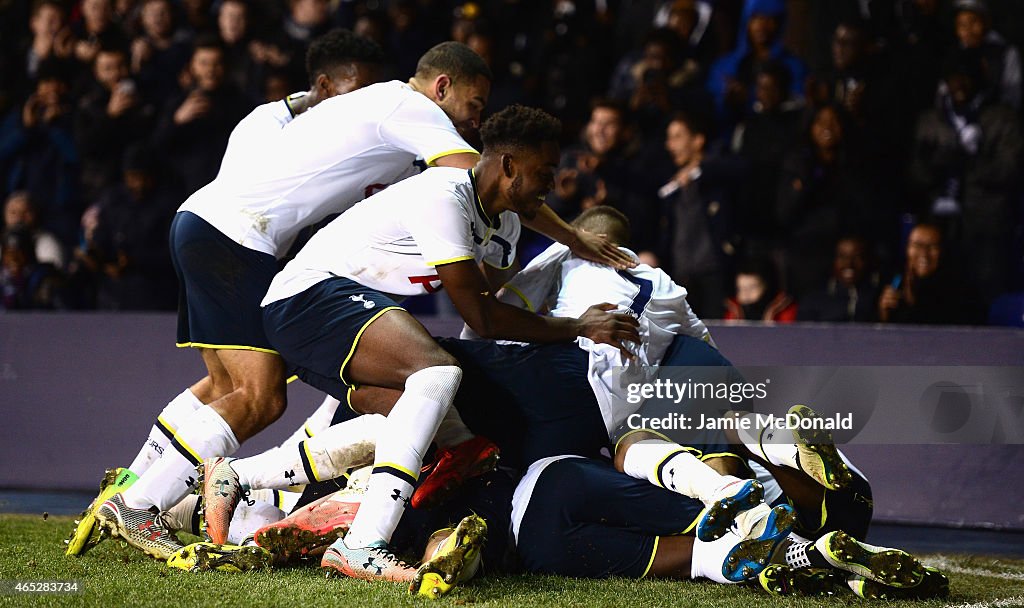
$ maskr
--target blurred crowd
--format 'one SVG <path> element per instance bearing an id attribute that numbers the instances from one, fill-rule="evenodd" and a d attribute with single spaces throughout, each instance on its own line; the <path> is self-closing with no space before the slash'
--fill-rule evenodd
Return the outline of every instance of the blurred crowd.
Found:
<path id="1" fill-rule="evenodd" d="M 1000 0 L 356 0 L 0 0 L 0 193 L 4 202 L 0 309 L 161 310 L 176 307 L 176 285 L 167 250 L 167 230 L 177 205 L 216 175 L 230 131 L 256 105 L 308 88 L 303 57 L 310 40 L 340 25 L 379 43 L 389 60 L 384 78 L 409 78 L 421 53 L 443 39 L 463 41 L 486 59 L 495 75 L 488 112 L 516 103 L 538 106 L 561 118 L 565 126 L 564 153 L 549 204 L 567 220 L 593 205 L 613 205 L 631 218 L 633 250 L 689 289 L 692 308 L 704 318 L 968 324 L 1021 320 L 1024 277 L 1022 219 L 1022 72 L 1019 45 L 1024 35 L 1024 2 Z M 523 262 L 546 245 L 542 237 L 530 236 L 522 245 Z"/>

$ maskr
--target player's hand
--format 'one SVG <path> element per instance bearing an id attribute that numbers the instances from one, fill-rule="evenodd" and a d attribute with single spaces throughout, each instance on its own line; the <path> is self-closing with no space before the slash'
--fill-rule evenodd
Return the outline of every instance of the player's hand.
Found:
<path id="1" fill-rule="evenodd" d="M 636 262 L 627 254 L 621 250 L 604 236 L 576 229 L 576 236 L 568 245 L 574 254 L 584 259 L 603 264 L 619 269 L 627 269 L 636 267 Z"/>
<path id="2" fill-rule="evenodd" d="M 640 341 L 638 330 L 639 325 L 637 319 L 629 314 L 610 312 L 618 307 L 608 302 L 589 307 L 579 318 L 581 324 L 580 335 L 599 343 L 609 344 L 619 349 L 625 359 L 630 359 L 634 357 L 624 344 L 631 341 L 637 345 Z"/>

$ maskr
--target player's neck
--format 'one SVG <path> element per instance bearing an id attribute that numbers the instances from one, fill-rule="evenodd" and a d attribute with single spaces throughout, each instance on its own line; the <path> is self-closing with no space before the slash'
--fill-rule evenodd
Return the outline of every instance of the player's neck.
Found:
<path id="1" fill-rule="evenodd" d="M 505 197 L 500 187 L 500 163 L 488 158 L 482 158 L 473 169 L 478 198 L 479 197 L 484 211 L 490 218 L 494 217 L 509 206 L 505 202 Z"/>

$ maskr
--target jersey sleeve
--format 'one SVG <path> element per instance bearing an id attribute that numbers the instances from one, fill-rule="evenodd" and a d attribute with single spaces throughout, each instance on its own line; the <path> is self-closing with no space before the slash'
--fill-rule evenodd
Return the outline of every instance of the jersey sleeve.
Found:
<path id="1" fill-rule="evenodd" d="M 651 323 L 668 332 L 679 335 L 685 335 L 697 338 L 716 346 L 705 324 L 693 311 L 686 300 L 687 290 L 674 282 L 669 276 L 659 269 L 654 269 L 655 278 L 652 296 L 646 312 L 647 317 Z"/>
<path id="2" fill-rule="evenodd" d="M 567 246 L 555 243 L 536 257 L 506 284 L 499 295 L 499 299 L 506 303 L 535 312 L 541 312 L 553 294 L 557 293 L 561 277 L 562 263 L 572 254 Z"/>
<path id="3" fill-rule="evenodd" d="M 459 202 L 457 192 L 452 189 L 444 189 L 407 207 L 408 211 L 405 223 L 427 265 L 433 267 L 445 264 L 474 259 L 474 245 L 470 224 L 471 220 L 467 208 Z"/>
<path id="4" fill-rule="evenodd" d="M 406 99 L 380 124 L 380 135 L 385 142 L 394 147 L 421 157 L 428 166 L 433 166 L 440 157 L 460 153 L 479 153 L 460 136 L 452 123 L 440 108 L 423 96 L 417 93 L 415 97 Z"/>

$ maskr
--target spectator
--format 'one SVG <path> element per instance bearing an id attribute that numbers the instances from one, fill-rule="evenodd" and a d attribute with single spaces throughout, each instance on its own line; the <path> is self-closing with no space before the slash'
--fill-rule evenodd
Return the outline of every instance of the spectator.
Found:
<path id="1" fill-rule="evenodd" d="M 954 4 L 955 24 L 955 32 L 960 49 L 977 49 L 983 58 L 986 80 L 985 92 L 994 100 L 1018 110 L 1021 106 L 1021 90 L 1022 68 L 1019 50 L 992 29 L 991 14 L 985 0 L 956 0 Z"/>
<path id="2" fill-rule="evenodd" d="M 263 82 L 263 65 L 255 60 L 250 50 L 250 23 L 248 6 L 244 0 L 225 0 L 220 3 L 217 16 L 217 27 L 221 43 L 225 51 L 227 71 L 227 79 L 237 88 L 253 95 L 259 93 L 259 84 Z"/>
<path id="3" fill-rule="evenodd" d="M 548 203 L 568 221 L 587 208 L 606 204 L 616 207 L 626 215 L 634 227 L 634 242 L 640 250 L 655 247 L 656 238 L 657 212 L 651 205 L 657 188 L 657 182 L 651 180 L 651 165 L 627 121 L 627 112 L 620 103 L 599 98 L 593 103 L 590 118 L 583 131 L 581 144 L 568 148 L 563 154 L 559 170 L 556 175 L 554 191 L 549 195 Z"/>
<path id="4" fill-rule="evenodd" d="M 34 255 L 33 239 L 26 229 L 16 227 L 6 229 L 3 234 L 0 258 L 0 310 L 14 310 L 45 309 L 53 307 L 57 278 L 52 266 L 38 263 Z"/>
<path id="5" fill-rule="evenodd" d="M 879 295 L 878 276 L 871 269 L 869 263 L 869 251 L 866 243 L 862 237 L 849 236 L 841 238 L 836 245 L 832 274 L 823 288 L 811 292 L 800 300 L 798 320 L 805 321 L 836 322 L 868 322 L 876 320 L 876 304 Z"/>
<path id="6" fill-rule="evenodd" d="M 847 128 L 843 134 L 848 155 L 863 164 L 862 171 L 867 175 L 871 175 L 881 191 L 892 194 L 891 199 L 901 198 L 914 115 L 909 96 L 901 95 L 902 85 L 893 78 L 897 74 L 887 56 L 872 38 L 869 23 L 861 19 L 847 18 L 839 22 L 831 37 L 830 65 L 808 79 L 807 87 L 810 105 L 816 108 L 831 103 L 842 108 Z M 894 218 L 878 218 L 887 222 Z"/>
<path id="7" fill-rule="evenodd" d="M 797 305 L 790 296 L 778 288 L 777 271 L 769 261 L 751 261 L 742 264 L 737 272 L 735 282 L 735 296 L 727 299 L 725 320 L 740 320 L 769 321 L 785 323 L 793 322 L 797 317 Z"/>
<path id="8" fill-rule="evenodd" d="M 41 0 L 33 5 L 29 26 L 32 35 L 31 42 L 25 54 L 25 75 L 32 80 L 37 79 L 37 73 L 40 63 L 49 58 L 67 59 L 72 56 L 74 49 L 74 38 L 68 25 L 66 11 L 61 3 L 56 0 Z"/>
<path id="9" fill-rule="evenodd" d="M 668 125 L 665 145 L 677 171 L 659 192 L 663 207 L 662 236 L 665 242 L 660 248 L 660 258 L 667 263 L 667 270 L 676 282 L 686 286 L 689 292 L 688 299 L 696 313 L 703 318 L 721 318 L 735 249 L 734 213 L 739 195 L 738 186 L 743 177 L 742 164 L 738 159 L 710 148 L 707 134 L 709 127 L 696 116 L 681 113 L 674 116 Z"/>
<path id="10" fill-rule="evenodd" d="M 282 37 L 268 48 L 281 54 L 277 57 L 267 56 L 267 60 L 272 66 L 287 68 L 293 89 L 301 86 L 306 80 L 304 70 L 303 60 L 307 48 L 313 39 L 327 32 L 330 28 L 330 8 L 328 0 L 288 0 L 288 13 L 281 27 Z M 278 65 L 279 60 L 287 58 L 287 64 Z"/>
<path id="11" fill-rule="evenodd" d="M 74 140 L 68 93 L 70 87 L 67 64 L 52 57 L 40 63 L 35 89 L 22 106 L 11 111 L 0 126 L 0 167 L 5 167 L 4 193 L 25 189 L 40 208 L 41 224 L 65 243 L 72 243 L 79 212 L 78 175 L 79 156 Z"/>
<path id="12" fill-rule="evenodd" d="M 102 46 L 123 46 L 128 43 L 125 34 L 113 20 L 114 14 L 111 0 L 82 0 L 80 5 L 81 15 L 81 20 L 72 26 L 76 40 L 74 44 L 74 57 L 84 66 L 91 66 Z"/>
<path id="13" fill-rule="evenodd" d="M 188 195 L 208 183 L 215 177 L 231 131 L 235 126 L 253 107 L 253 103 L 242 92 L 226 81 L 223 51 L 216 39 L 207 37 L 197 40 L 190 64 L 189 73 L 193 86 L 188 92 L 169 102 L 165 107 L 154 135 L 154 141 L 166 156 L 169 166 L 175 171 Z"/>
<path id="14" fill-rule="evenodd" d="M 967 271 L 975 280 L 983 298 L 988 301 L 1009 289 L 1010 247 L 1014 226 L 1019 224 L 1014 195 L 1022 160 L 1021 126 L 1014 111 L 1007 106 L 991 102 L 985 94 L 983 60 L 976 50 L 955 52 L 946 63 L 943 89 L 938 106 L 924 113 L 918 120 L 910 169 L 911 182 L 917 192 L 922 210 L 936 216 L 946 228 L 945 240 L 952 250 L 954 259 L 963 260 Z"/>
<path id="15" fill-rule="evenodd" d="M 906 247 L 906 261 L 904 272 L 896 276 L 884 289 L 878 303 L 879 320 L 883 322 L 921 324 L 958 324 L 978 322 L 982 304 L 975 293 L 965 284 L 963 279 L 955 275 L 944 261 L 941 230 L 936 224 L 920 223 L 911 230 Z"/>
<path id="16" fill-rule="evenodd" d="M 173 9 L 169 0 L 143 0 L 140 9 L 141 34 L 134 39 L 131 45 L 131 69 L 145 98 L 155 104 L 162 104 L 180 91 L 179 77 L 188 60 L 190 51 L 190 39 L 187 33 L 175 26 Z"/>
<path id="17" fill-rule="evenodd" d="M 176 305 L 176 281 L 170 260 L 167 236 L 174 213 L 182 196 L 163 179 L 151 152 L 141 145 L 134 145 L 125 152 L 123 183 L 109 189 L 99 201 L 99 218 L 87 255 L 92 256 L 92 266 L 101 269 L 98 283 L 97 308 L 113 310 L 173 310 Z"/>
<path id="18" fill-rule="evenodd" d="M 848 130 L 842 110 L 833 104 L 816 109 L 801 145 L 792 150 L 783 163 L 778 190 L 777 222 L 784 238 L 784 264 L 787 290 L 798 298 L 821 283 L 829 273 L 829 264 L 835 243 L 843 232 L 855 232 L 875 236 L 869 229 L 879 230 L 879 219 L 874 207 L 879 196 L 873 187 L 870 173 L 853 153 L 846 141 Z"/>
<path id="19" fill-rule="evenodd" d="M 653 133 L 664 128 L 667 117 L 676 109 L 705 113 L 713 107 L 711 99 L 700 84 L 702 76 L 700 67 L 695 58 L 690 56 L 685 38 L 681 39 L 675 30 L 662 28 L 651 31 L 646 38 L 640 55 L 620 61 L 611 86 L 610 96 L 628 103 L 644 133 Z"/>
<path id="20" fill-rule="evenodd" d="M 805 64 L 783 48 L 783 30 L 785 23 L 785 2 L 781 0 L 745 0 L 738 36 L 738 44 L 734 51 L 716 61 L 711 67 L 707 85 L 725 125 L 730 127 L 743 117 L 753 102 L 754 77 L 760 65 L 770 60 L 780 61 L 786 65 L 792 77 L 791 91 L 792 95 L 801 95 L 806 73 Z"/>
<path id="21" fill-rule="evenodd" d="M 41 264 L 49 264 L 58 270 L 63 268 L 65 259 L 63 246 L 53 234 L 39 227 L 36 208 L 27 192 L 17 191 L 8 196 L 3 209 L 4 229 L 8 230 L 19 228 L 31 237 L 34 247 L 33 251 L 35 260 Z"/>
<path id="22" fill-rule="evenodd" d="M 801 103 L 790 95 L 790 74 L 782 62 L 768 61 L 760 67 L 755 82 L 755 101 L 752 112 L 734 130 L 731 140 L 732 150 L 746 161 L 750 168 L 749 195 L 743 199 L 744 205 L 738 213 L 738 226 L 744 237 L 745 254 L 757 257 L 768 253 L 778 235 L 776 224 L 778 186 L 778 178 L 784 160 L 800 131 Z"/>
<path id="23" fill-rule="evenodd" d="M 129 78 L 128 57 L 124 49 L 119 47 L 103 47 L 97 54 L 93 66 L 94 84 L 79 102 L 75 120 L 76 143 L 82 157 L 81 182 L 84 201 L 93 202 L 106 189 L 119 181 L 121 172 L 120 162 L 125 149 L 130 143 L 146 138 L 152 127 L 155 110 L 142 100 L 134 81 Z"/>

